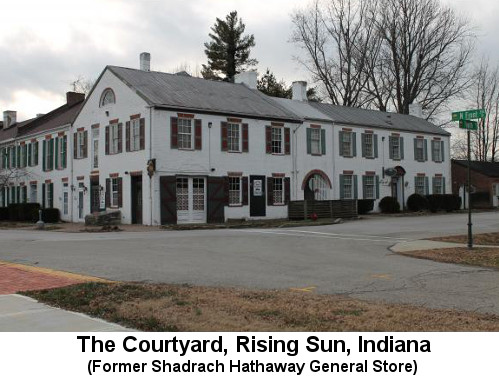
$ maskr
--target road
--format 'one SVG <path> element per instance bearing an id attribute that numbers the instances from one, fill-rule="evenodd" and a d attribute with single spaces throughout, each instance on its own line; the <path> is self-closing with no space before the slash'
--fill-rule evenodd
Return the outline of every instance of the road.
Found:
<path id="1" fill-rule="evenodd" d="M 450 214 L 445 215 L 410 217 L 377 217 L 334 225 L 292 228 L 266 229 L 172 231 L 104 233 L 77 233 L 10 231 L 0 231 L 0 260 L 45 267 L 115 280 L 153 282 L 185 283 L 216 286 L 240 286 L 252 288 L 291 288 L 323 293 L 344 294 L 363 299 L 381 300 L 389 302 L 418 304 L 439 308 L 454 308 L 499 314 L 499 272 L 493 270 L 461 266 L 409 258 L 393 254 L 387 249 L 396 243 L 433 236 L 466 233 L 466 214 Z M 474 220 L 476 232 L 499 231 L 499 213 L 476 213 Z"/>

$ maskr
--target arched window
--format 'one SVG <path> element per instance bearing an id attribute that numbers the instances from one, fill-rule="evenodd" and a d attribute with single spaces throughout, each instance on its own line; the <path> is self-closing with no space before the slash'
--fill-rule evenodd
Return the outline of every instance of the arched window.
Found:
<path id="1" fill-rule="evenodd" d="M 114 92 L 112 89 L 108 88 L 104 90 L 101 96 L 100 105 L 101 107 L 105 106 L 109 104 L 115 104 L 116 101 Z"/>

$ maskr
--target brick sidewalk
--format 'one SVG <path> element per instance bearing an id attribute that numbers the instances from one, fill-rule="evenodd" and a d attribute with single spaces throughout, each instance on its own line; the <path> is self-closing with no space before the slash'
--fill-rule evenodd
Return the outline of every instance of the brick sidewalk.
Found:
<path id="1" fill-rule="evenodd" d="M 0 295 L 11 294 L 21 291 L 54 288 L 66 286 L 74 284 L 92 281 L 103 281 L 102 279 L 90 277 L 42 268 L 9 263 L 0 261 Z"/>

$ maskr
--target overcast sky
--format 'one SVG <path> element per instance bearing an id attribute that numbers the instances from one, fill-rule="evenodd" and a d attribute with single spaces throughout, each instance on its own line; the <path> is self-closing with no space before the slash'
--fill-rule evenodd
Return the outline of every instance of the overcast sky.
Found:
<path id="1" fill-rule="evenodd" d="M 140 52 L 146 51 L 152 54 L 151 65 L 153 70 L 169 71 L 186 64 L 194 71 L 206 61 L 203 44 L 208 40 L 209 30 L 217 17 L 224 18 L 231 10 L 237 10 L 246 25 L 246 31 L 255 35 L 256 46 L 252 51 L 252 57 L 259 60 L 258 70 L 263 73 L 268 66 L 279 78 L 291 81 L 309 79 L 306 71 L 292 58 L 301 52 L 289 41 L 292 27 L 290 16 L 294 9 L 308 5 L 308 0 L 92 0 L 79 1 L 64 0 L 16 0 L 2 3 L 0 29 L 0 110 L 18 110 L 18 120 L 34 117 L 36 113 L 45 113 L 63 104 L 66 91 L 70 90 L 70 83 L 80 76 L 94 80 L 107 64 L 138 68 Z M 446 0 L 460 13 L 472 19 L 477 27 L 479 39 L 477 56 L 485 52 L 494 63 L 499 61 L 499 2 L 495 0 Z"/>

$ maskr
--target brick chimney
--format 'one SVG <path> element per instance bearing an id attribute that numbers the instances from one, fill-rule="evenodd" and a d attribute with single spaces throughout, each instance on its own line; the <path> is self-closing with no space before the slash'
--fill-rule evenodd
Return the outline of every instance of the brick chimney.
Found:
<path id="1" fill-rule="evenodd" d="M 307 82 L 305 81 L 296 81 L 292 83 L 292 100 L 302 101 L 306 101 L 308 100 L 307 95 Z"/>
<path id="2" fill-rule="evenodd" d="M 140 70 L 145 71 L 150 71 L 150 67 L 151 57 L 150 53 L 146 52 L 144 52 L 140 54 Z"/>
<path id="3" fill-rule="evenodd" d="M 246 71 L 235 75 L 234 79 L 234 83 L 239 84 L 244 84 L 251 89 L 257 89 L 257 72 L 255 71 Z"/>
<path id="4" fill-rule="evenodd" d="M 10 127 L 17 122 L 17 112 L 15 111 L 8 110 L 3 112 L 3 128 L 6 129 Z"/>
<path id="5" fill-rule="evenodd" d="M 73 92 L 68 92 L 67 91 L 66 96 L 67 105 L 72 105 L 80 102 L 84 100 L 85 98 L 85 94 L 81 93 Z"/>

